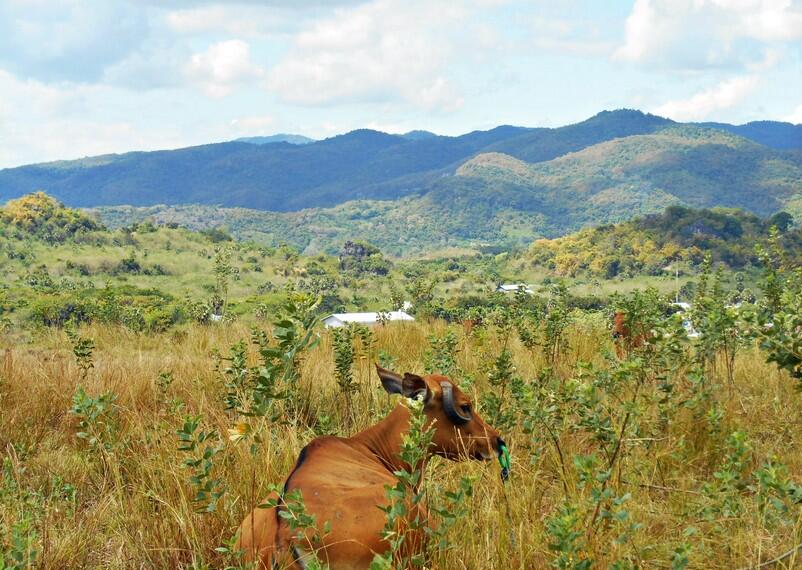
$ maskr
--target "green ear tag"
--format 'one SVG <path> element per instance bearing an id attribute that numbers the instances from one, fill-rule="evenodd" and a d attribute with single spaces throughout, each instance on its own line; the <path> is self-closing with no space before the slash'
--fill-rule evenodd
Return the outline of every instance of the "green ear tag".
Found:
<path id="1" fill-rule="evenodd" d="M 510 454 L 505 444 L 500 447 L 498 456 L 498 460 L 501 467 L 501 475 L 502 481 L 506 482 L 509 476 L 510 472 L 510 467 L 511 461 Z"/>

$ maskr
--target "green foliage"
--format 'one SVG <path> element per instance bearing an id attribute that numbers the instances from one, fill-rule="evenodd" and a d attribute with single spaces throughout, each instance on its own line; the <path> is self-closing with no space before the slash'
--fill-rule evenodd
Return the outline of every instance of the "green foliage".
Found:
<path id="1" fill-rule="evenodd" d="M 741 322 L 738 315 L 738 309 L 730 304 L 728 297 L 723 287 L 723 270 L 721 266 L 714 272 L 710 285 L 710 261 L 708 257 L 696 287 L 696 293 L 690 315 L 694 327 L 700 334 L 697 344 L 697 358 L 715 369 L 717 356 L 721 353 L 730 385 L 734 382 L 734 365 L 736 354 L 744 341 L 741 335 Z"/>
<path id="2" fill-rule="evenodd" d="M 426 494 L 422 482 L 423 471 L 429 448 L 432 444 L 435 430 L 433 426 L 427 427 L 422 401 L 417 400 L 409 402 L 410 416 L 410 424 L 408 432 L 404 434 L 399 457 L 406 466 L 394 472 L 399 481 L 393 486 L 385 486 L 389 506 L 379 508 L 385 513 L 386 521 L 381 537 L 391 546 L 384 555 L 376 554 L 370 569 L 421 567 L 425 562 L 425 552 L 414 552 L 414 549 L 404 549 L 405 544 L 413 540 L 416 534 L 425 533 L 428 523 L 425 513 L 424 504 Z"/>
<path id="3" fill-rule="evenodd" d="M 713 473 L 715 480 L 703 486 L 703 493 L 711 499 L 710 503 L 704 510 L 703 515 L 714 521 L 717 517 L 733 517 L 739 515 L 743 506 L 740 500 L 740 493 L 747 489 L 748 483 L 747 471 L 749 464 L 751 452 L 751 447 L 744 432 L 735 430 L 728 438 L 724 456 L 718 470 Z"/>
<path id="4" fill-rule="evenodd" d="M 67 334 L 72 346 L 72 350 L 78 366 L 81 371 L 81 379 L 85 380 L 89 372 L 94 366 L 93 354 L 95 347 L 93 339 L 79 336 L 75 331 L 68 329 Z"/>
<path id="5" fill-rule="evenodd" d="M 335 370 L 335 377 L 341 392 L 347 396 L 359 388 L 354 382 L 354 380 L 352 368 L 355 356 L 354 337 L 354 328 L 346 326 L 333 329 L 332 336 Z"/>
<path id="6" fill-rule="evenodd" d="M 346 241 L 339 255 L 339 267 L 341 271 L 357 275 L 368 274 L 383 276 L 388 274 L 391 266 L 390 262 L 386 260 L 381 252 L 377 247 L 365 242 L 360 242 Z"/>
<path id="7" fill-rule="evenodd" d="M 546 529 L 550 538 L 549 549 L 557 553 L 550 566 L 563 570 L 586 570 L 592 567 L 592 559 L 588 558 L 583 545 L 583 533 L 581 529 L 582 517 L 577 508 L 570 504 L 563 504 L 557 513 L 546 520 Z"/>
<path id="8" fill-rule="evenodd" d="M 71 328 L 84 323 L 96 322 L 121 325 L 134 332 L 161 332 L 185 320 L 187 313 L 192 307 L 174 303 L 171 296 L 154 289 L 142 289 L 130 286 L 112 286 L 107 284 L 104 288 L 87 287 L 71 290 L 67 288 L 54 288 L 54 292 L 39 294 L 28 303 L 26 308 L 27 320 L 32 323 L 45 326 Z"/>
<path id="9" fill-rule="evenodd" d="M 605 225 L 553 240 L 539 240 L 530 249 L 528 256 L 533 262 L 543 265 L 562 275 L 590 274 L 610 279 L 619 275 L 630 276 L 639 274 L 660 275 L 670 267 L 671 273 L 680 267 L 685 271 L 696 265 L 700 265 L 706 255 L 716 262 L 724 263 L 731 268 L 739 268 L 759 262 L 754 250 L 754 243 L 767 241 L 776 218 L 763 220 L 753 214 L 739 210 L 717 209 L 694 209 L 672 205 L 661 214 L 650 215 L 615 225 Z M 782 246 L 798 260 L 802 259 L 802 230 L 792 230 L 783 235 Z"/>
<path id="10" fill-rule="evenodd" d="M 761 347 L 767 355 L 767 361 L 776 363 L 779 368 L 787 371 L 796 382 L 798 387 L 802 391 L 802 269 L 791 263 L 780 246 L 778 232 L 774 230 L 766 248 L 758 247 L 758 252 L 763 263 L 764 273 L 760 286 L 765 296 L 751 318 Z"/>
<path id="11" fill-rule="evenodd" d="M 184 304 L 186 313 L 189 320 L 201 324 L 208 324 L 211 320 L 212 311 L 209 303 L 200 301 L 197 301 L 187 298 Z"/>
<path id="12" fill-rule="evenodd" d="M 116 403 L 116 395 L 110 392 L 105 392 L 95 397 L 89 395 L 80 385 L 73 394 L 71 412 L 77 419 L 78 425 L 77 437 L 87 443 L 90 449 L 110 451 L 115 443 L 118 420 L 118 415 Z"/>
<path id="13" fill-rule="evenodd" d="M 39 537 L 29 518 L 25 517 L 11 526 L 11 535 L 9 543 L 5 545 L 0 542 L 0 570 L 27 570 L 36 566 L 36 563 L 39 552 L 36 547 Z"/>
<path id="14" fill-rule="evenodd" d="M 156 385 L 159 389 L 163 396 L 165 395 L 174 381 L 174 377 L 172 371 L 168 370 L 160 373 L 156 380 Z"/>
<path id="15" fill-rule="evenodd" d="M 53 198 L 42 192 L 36 192 L 8 202 L 0 211 L 0 221 L 6 221 L 16 228 L 36 238 L 41 239 L 49 243 L 60 243 L 104 228 L 99 223 L 80 211 L 67 208 Z"/>
<path id="16" fill-rule="evenodd" d="M 300 489 L 293 489 L 287 492 L 283 488 L 276 485 L 269 485 L 268 493 L 275 493 L 278 497 L 269 499 L 264 503 L 259 505 L 258 508 L 277 510 L 277 514 L 289 527 L 294 545 L 299 549 L 295 551 L 301 553 L 300 560 L 304 568 L 311 570 L 327 570 L 328 566 L 318 558 L 317 551 L 322 547 L 324 537 L 331 532 L 331 525 L 328 520 L 319 526 L 316 516 L 308 512 Z"/>
<path id="17" fill-rule="evenodd" d="M 418 318 L 427 318 L 432 312 L 432 303 L 434 299 L 434 290 L 436 283 L 435 279 L 426 280 L 422 278 L 414 278 L 408 284 L 407 289 L 412 305 L 412 311 Z"/>
<path id="18" fill-rule="evenodd" d="M 219 502 L 226 490 L 224 482 L 219 478 L 213 477 L 214 463 L 215 459 L 224 449 L 219 436 L 215 430 L 199 429 L 201 422 L 201 416 L 186 416 L 182 426 L 177 432 L 179 442 L 178 450 L 189 455 L 181 464 L 190 471 L 189 481 L 193 488 L 194 494 L 192 501 L 196 511 L 200 513 L 210 513 L 215 511 Z"/>
<path id="19" fill-rule="evenodd" d="M 521 341 L 528 349 L 533 350 L 538 347 L 551 367 L 566 347 L 566 332 L 572 321 L 570 304 L 571 300 L 566 285 L 561 281 L 548 286 L 549 296 L 541 303 L 532 301 L 529 295 L 523 292 L 516 293 L 515 302 L 512 307 L 506 309 L 506 319 L 510 319 L 509 326 L 515 328 Z"/>
<path id="20" fill-rule="evenodd" d="M 318 323 L 315 301 L 304 297 L 288 298 L 272 329 L 272 335 L 258 328 L 253 328 L 251 340 L 258 353 L 258 366 L 248 367 L 248 352 L 244 340 L 231 346 L 229 357 L 222 359 L 227 365 L 217 370 L 222 374 L 225 391 L 224 398 L 226 409 L 245 416 L 268 419 L 273 422 L 290 422 L 305 418 L 309 411 L 307 398 L 301 393 L 298 383 L 300 361 L 305 353 L 315 348 L 320 340 L 315 329 Z M 285 407 L 280 406 L 281 401 L 285 403 Z"/>
<path id="21" fill-rule="evenodd" d="M 248 391 L 251 380 L 250 375 L 252 371 L 248 368 L 247 357 L 247 349 L 244 341 L 242 340 L 230 347 L 230 356 L 224 359 L 229 364 L 222 369 L 226 393 L 224 397 L 226 410 L 234 410 L 240 412 L 247 411 L 249 404 L 249 396 Z"/>
<path id="22" fill-rule="evenodd" d="M 222 301 L 218 314 L 225 314 L 228 302 L 229 286 L 230 279 L 238 274 L 238 270 L 231 264 L 231 250 L 227 248 L 217 248 L 215 251 L 214 263 L 215 285 L 215 293 Z"/>
<path id="23" fill-rule="evenodd" d="M 516 424 L 518 419 L 518 412 L 517 405 L 523 389 L 523 380 L 518 376 L 511 352 L 505 344 L 493 363 L 488 373 L 488 380 L 492 390 L 487 392 L 482 401 L 482 410 L 488 422 L 499 430 L 506 431 Z"/>
<path id="24" fill-rule="evenodd" d="M 199 233 L 206 237 L 211 243 L 215 244 L 219 243 L 233 240 L 232 236 L 226 232 L 223 228 L 215 227 L 209 228 L 201 229 Z"/>
<path id="25" fill-rule="evenodd" d="M 456 358 L 458 351 L 458 339 L 454 331 L 448 330 L 442 336 L 434 335 L 430 335 L 427 337 L 430 347 L 424 354 L 424 368 L 427 373 L 435 373 L 445 375 L 457 381 L 459 377 L 460 373 Z"/>

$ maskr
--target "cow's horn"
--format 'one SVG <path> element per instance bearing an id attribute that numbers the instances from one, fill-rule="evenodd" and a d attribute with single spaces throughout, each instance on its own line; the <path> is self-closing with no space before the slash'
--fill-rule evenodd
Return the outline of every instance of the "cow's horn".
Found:
<path id="1" fill-rule="evenodd" d="M 470 415 L 467 416 L 463 414 L 456 408 L 453 394 L 453 388 L 451 384 L 447 382 L 440 382 L 442 393 L 443 408 L 447 417 L 456 425 L 463 425 L 467 423 L 472 419 Z"/>

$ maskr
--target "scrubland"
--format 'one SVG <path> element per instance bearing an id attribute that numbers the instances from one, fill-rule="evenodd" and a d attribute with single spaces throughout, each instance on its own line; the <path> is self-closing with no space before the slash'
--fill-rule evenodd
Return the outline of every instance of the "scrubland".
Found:
<path id="1" fill-rule="evenodd" d="M 242 323 L 188 326 L 160 334 L 136 334 L 117 326 L 87 325 L 68 336 L 62 330 L 44 329 L 26 339 L 6 333 L 0 373 L 0 526 L 8 567 L 75 568 L 237 568 L 242 564 L 229 546 L 242 518 L 265 495 L 268 483 L 282 483 L 302 447 L 319 433 L 348 435 L 377 421 L 398 402 L 384 393 L 372 367 L 377 360 L 401 372 L 445 368 L 475 401 L 481 414 L 504 433 L 513 457 L 512 477 L 503 485 L 497 463 L 433 461 L 426 471 L 426 488 L 432 502 L 470 477 L 472 492 L 459 519 L 447 535 L 447 548 L 431 548 L 428 568 L 725 568 L 748 567 L 782 554 L 800 542 L 802 449 L 801 399 L 788 375 L 767 362 L 759 349 L 747 342 L 737 353 L 731 380 L 720 356 L 697 365 L 693 346 L 678 333 L 616 357 L 603 314 L 573 313 L 555 353 L 501 321 L 466 330 L 443 322 L 393 323 L 353 337 L 352 392 L 347 396 L 338 382 L 331 335 L 316 328 L 321 344 L 299 353 L 293 399 L 275 400 L 269 414 L 242 416 L 231 403 L 234 372 L 258 363 L 259 348 L 249 342 L 253 331 Z M 187 467 L 185 461 L 203 457 L 203 449 L 214 449 L 206 462 Z M 797 567 L 800 556 L 790 555 L 776 567 Z M 198 444 L 194 450 L 180 450 L 189 439 Z M 187 417 L 197 422 L 197 430 L 187 430 Z M 206 482 L 208 495 L 197 495 Z"/>
<path id="2" fill-rule="evenodd" d="M 503 434 L 512 455 L 512 472 L 503 484 L 497 462 L 431 460 L 423 488 L 432 518 L 421 522 L 431 536 L 422 564 L 428 568 L 620 568 L 751 568 L 770 561 L 778 568 L 799 567 L 802 538 L 802 393 L 802 276 L 793 233 L 771 229 L 742 274 L 711 263 L 709 254 L 679 284 L 641 266 L 663 269 L 664 258 L 619 253 L 640 263 L 610 280 L 586 271 L 566 281 L 525 254 L 500 253 L 438 259 L 391 261 L 370 244 L 347 242 L 339 256 L 304 257 L 288 246 L 269 248 L 232 241 L 220 228 L 198 233 L 148 222 L 114 231 L 38 192 L 0 208 L 0 513 L 0 568 L 248 568 L 234 544 L 239 523 L 277 484 L 280 488 L 304 445 L 320 434 L 347 436 L 375 423 L 402 401 L 382 391 L 373 364 L 401 372 L 448 374 L 472 399 L 476 411 Z M 417 320 L 326 331 L 318 320 L 331 311 L 399 309 L 409 300 Z M 627 333 L 614 345 L 609 329 L 613 310 L 626 315 Z M 327 526 L 303 513 L 302 496 L 292 512 L 304 531 Z M 504 283 L 532 282 L 533 294 L 493 292 Z M 689 312 L 679 316 L 664 295 L 670 292 L 693 304 Z M 396 559 L 375 562 L 374 570 L 406 567 Z M 421 450 L 426 437 L 413 431 L 408 446 Z M 731 251 L 713 243 L 706 254 Z"/>

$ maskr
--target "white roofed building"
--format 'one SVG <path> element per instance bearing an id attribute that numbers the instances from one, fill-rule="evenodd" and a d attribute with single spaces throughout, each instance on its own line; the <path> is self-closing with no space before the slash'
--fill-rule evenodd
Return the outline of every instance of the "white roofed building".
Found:
<path id="1" fill-rule="evenodd" d="M 520 282 L 519 284 L 502 284 L 498 285 L 497 290 L 498 292 L 509 293 L 514 293 L 522 289 L 526 293 L 531 295 L 534 294 L 534 290 L 529 286 Z"/>
<path id="2" fill-rule="evenodd" d="M 374 325 L 381 320 L 392 321 L 414 321 L 415 319 L 404 311 L 390 311 L 385 313 L 374 312 L 352 313 L 340 313 L 332 314 L 324 318 L 322 322 L 326 328 L 335 328 L 344 326 L 350 323 L 355 323 L 367 325 Z M 384 319 L 380 319 L 380 315 L 384 315 Z"/>

